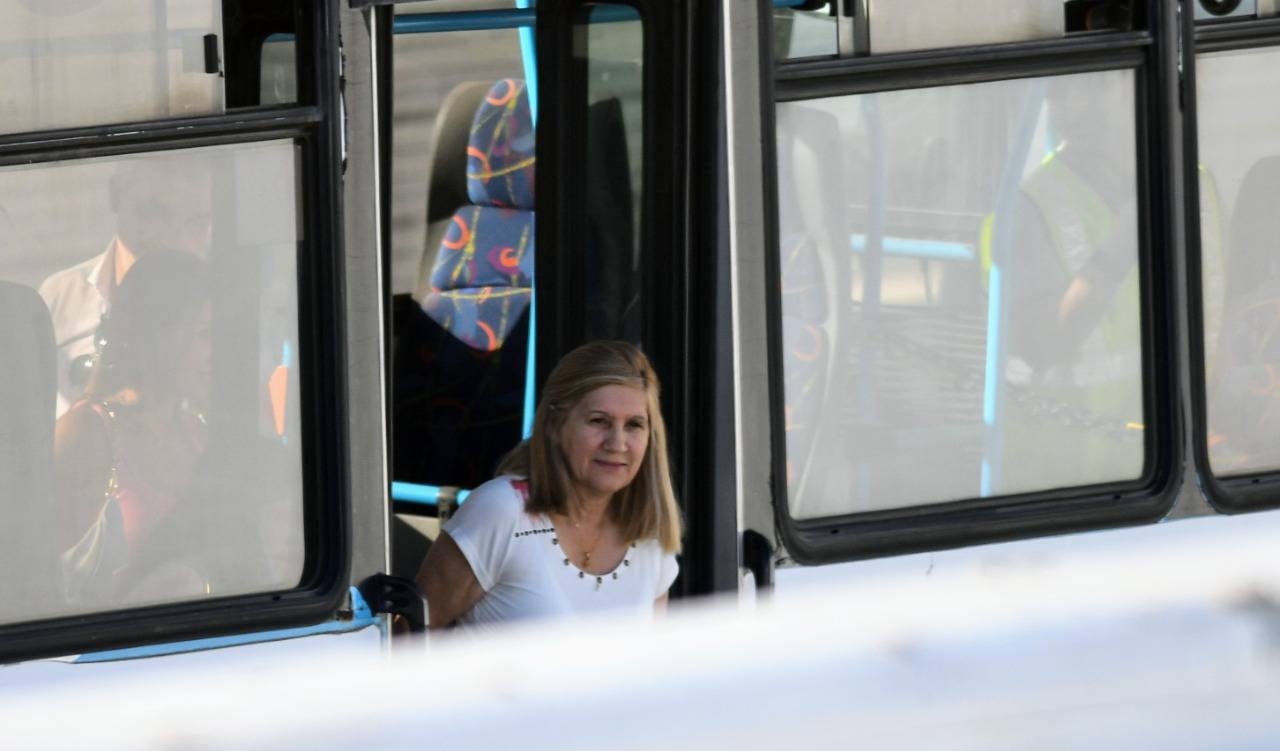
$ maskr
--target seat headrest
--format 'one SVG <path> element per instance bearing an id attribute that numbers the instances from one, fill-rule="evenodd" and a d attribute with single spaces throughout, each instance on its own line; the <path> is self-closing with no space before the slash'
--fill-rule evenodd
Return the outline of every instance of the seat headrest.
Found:
<path id="1" fill-rule="evenodd" d="M 524 82 L 516 79 L 501 79 L 490 88 L 474 117 L 467 153 L 467 184 L 470 201 L 476 205 L 534 210 L 535 133 Z"/>
<path id="2" fill-rule="evenodd" d="M 431 165 L 428 183 L 427 212 L 427 223 L 447 221 L 458 208 L 469 203 L 466 180 L 467 158 L 466 150 L 470 140 L 472 121 L 491 85 L 489 81 L 466 81 L 455 86 L 446 96 L 437 112 L 429 150 Z"/>

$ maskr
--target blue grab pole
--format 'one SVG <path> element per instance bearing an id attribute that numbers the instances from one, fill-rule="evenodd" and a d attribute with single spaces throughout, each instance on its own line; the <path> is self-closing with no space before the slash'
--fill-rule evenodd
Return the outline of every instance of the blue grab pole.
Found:
<path id="1" fill-rule="evenodd" d="M 990 497 L 1001 487 L 1004 440 L 1002 420 L 1004 412 L 1004 370 L 1007 357 L 1007 296 L 1009 248 L 1012 241 L 1010 217 L 1022 178 L 1022 172 L 1031 149 L 1045 95 L 1044 81 L 1034 81 L 1028 91 L 1023 110 L 1019 116 L 1019 127 L 997 198 L 991 249 L 992 260 L 988 280 L 988 311 L 987 354 L 985 366 L 983 411 L 984 431 L 983 454 L 980 482 L 980 497 Z"/>

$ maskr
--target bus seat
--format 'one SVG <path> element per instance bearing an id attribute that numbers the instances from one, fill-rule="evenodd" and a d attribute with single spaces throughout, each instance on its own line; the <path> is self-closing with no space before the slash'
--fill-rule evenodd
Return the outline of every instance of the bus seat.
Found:
<path id="1" fill-rule="evenodd" d="M 452 224 L 452 217 L 455 211 L 469 202 L 466 177 L 467 149 L 473 119 L 492 83 L 487 81 L 467 81 L 457 85 L 446 95 L 436 115 L 430 146 L 430 173 L 428 177 L 426 212 L 426 232 L 419 266 L 418 283 L 412 297 L 419 305 L 430 290 L 430 278 L 444 234 Z"/>
<path id="2" fill-rule="evenodd" d="M 430 278 L 430 289 L 421 302 L 423 310 L 449 332 L 474 349 L 491 352 L 501 348 L 508 334 L 527 308 L 531 297 L 534 254 L 534 132 L 523 82 L 505 78 L 492 86 L 475 115 L 467 148 L 467 188 L 471 204 L 456 210 L 441 243 Z"/>
<path id="3" fill-rule="evenodd" d="M 491 86 L 475 112 L 465 153 L 468 203 L 452 213 L 419 302 L 421 315 L 411 316 L 398 335 L 395 386 L 394 460 L 397 480 L 470 488 L 491 477 L 496 461 L 521 438 L 525 373 L 528 345 L 528 310 L 531 299 L 534 256 L 534 131 L 523 81 L 504 78 Z"/>
<path id="4" fill-rule="evenodd" d="M 62 590 L 54 545 L 55 510 L 52 498 L 53 437 L 56 385 L 54 335 L 50 314 L 38 294 L 29 287 L 9 282 L 0 282 L 0 375 L 0 474 L 6 485 L 2 500 L 4 524 L 0 524 L 0 545 L 5 565 L 0 566 L 0 599 L 9 603 L 23 603 L 24 615 L 49 614 Z"/>

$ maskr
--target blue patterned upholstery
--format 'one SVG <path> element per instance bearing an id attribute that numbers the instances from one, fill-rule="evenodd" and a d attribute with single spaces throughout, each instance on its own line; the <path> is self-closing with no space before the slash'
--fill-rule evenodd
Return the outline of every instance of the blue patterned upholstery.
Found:
<path id="1" fill-rule="evenodd" d="M 473 121 L 470 142 L 467 151 L 467 181 L 469 198 L 474 204 L 530 210 L 534 209 L 535 134 L 524 82 L 512 79 L 502 79 L 490 88 Z"/>
<path id="2" fill-rule="evenodd" d="M 533 187 L 534 183 L 534 136 L 523 82 L 504 78 L 492 86 L 474 117 L 468 149 L 468 193 L 475 205 L 465 206 L 454 213 L 451 226 L 442 241 L 429 279 L 430 291 L 422 298 L 422 309 L 443 328 L 475 350 L 490 352 L 500 349 L 531 300 L 534 257 Z"/>

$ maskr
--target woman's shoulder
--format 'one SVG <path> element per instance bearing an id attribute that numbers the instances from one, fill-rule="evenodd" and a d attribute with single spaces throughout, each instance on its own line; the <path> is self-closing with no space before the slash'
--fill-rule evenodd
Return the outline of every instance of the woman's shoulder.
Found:
<path id="1" fill-rule="evenodd" d="M 527 491 L 527 481 L 522 478 L 506 475 L 502 475 L 489 480 L 476 487 L 465 499 L 466 504 L 482 498 L 485 502 L 517 501 L 523 504 Z"/>
<path id="2" fill-rule="evenodd" d="M 469 509 L 474 513 L 482 513 L 489 516 L 514 517 L 524 512 L 527 490 L 525 481 L 520 478 L 509 476 L 501 476 L 485 482 L 469 493 L 462 502 L 458 512 Z"/>
<path id="3" fill-rule="evenodd" d="M 659 560 L 665 557 L 670 556 L 674 557 L 674 554 L 669 553 L 664 550 L 659 540 L 651 537 L 637 539 L 630 545 L 635 556 L 646 559 Z"/>

